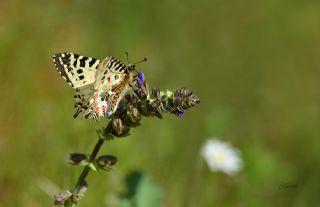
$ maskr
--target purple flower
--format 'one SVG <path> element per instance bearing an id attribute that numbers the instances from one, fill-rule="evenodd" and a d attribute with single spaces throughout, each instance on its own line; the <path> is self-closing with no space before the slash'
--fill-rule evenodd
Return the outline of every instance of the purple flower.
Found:
<path id="1" fill-rule="evenodd" d="M 183 112 L 179 111 L 178 110 L 177 115 L 180 119 L 181 118 L 183 117 Z"/>
<path id="2" fill-rule="evenodd" d="M 138 86 L 141 86 L 143 83 L 144 82 L 139 79 L 137 79 L 137 82 Z"/>
<path id="3" fill-rule="evenodd" d="M 140 72 L 139 71 L 138 76 L 137 83 L 140 88 L 143 84 L 145 80 L 145 78 L 144 73 Z"/>
<path id="4" fill-rule="evenodd" d="M 145 77 L 143 72 L 139 72 L 138 74 L 138 78 L 141 82 L 145 81 Z"/>

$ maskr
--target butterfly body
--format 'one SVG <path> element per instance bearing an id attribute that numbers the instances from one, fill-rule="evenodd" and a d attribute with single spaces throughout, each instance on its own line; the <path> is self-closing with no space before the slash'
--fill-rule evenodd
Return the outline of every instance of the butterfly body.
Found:
<path id="1" fill-rule="evenodd" d="M 123 96 L 127 93 L 130 88 L 130 85 L 133 81 L 133 76 L 131 72 L 127 72 L 127 74 L 125 74 L 122 80 L 116 87 L 112 89 L 112 94 L 108 100 L 109 100 L 108 106 L 109 104 L 109 106 L 106 112 L 105 113 L 107 117 L 108 117 L 115 112 L 120 101 Z"/>
<path id="2" fill-rule="evenodd" d="M 76 102 L 75 107 L 77 109 L 74 117 L 76 117 L 83 111 L 83 118 L 90 118 L 97 120 L 102 117 L 110 117 L 117 109 L 118 105 L 122 98 L 129 90 L 134 80 L 133 75 L 134 69 L 134 65 L 127 66 L 115 58 L 110 56 L 101 61 L 97 59 L 70 53 L 58 53 L 53 58 L 56 67 L 61 76 L 74 88 L 76 89 L 76 93 L 74 97 Z"/>

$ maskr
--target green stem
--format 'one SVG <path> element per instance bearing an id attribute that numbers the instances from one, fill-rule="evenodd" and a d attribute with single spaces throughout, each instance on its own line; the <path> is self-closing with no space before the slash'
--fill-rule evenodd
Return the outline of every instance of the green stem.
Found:
<path id="1" fill-rule="evenodd" d="M 89 165 L 86 165 L 82 171 L 79 177 L 76 185 L 73 191 L 71 200 L 72 200 L 73 203 L 77 203 L 77 200 L 78 194 L 80 190 L 84 183 L 87 176 L 90 171 L 91 167 L 90 169 Z M 95 159 L 105 140 L 104 138 L 99 137 L 99 139 L 94 148 L 91 154 L 89 159 L 89 163 L 92 163 Z M 108 137 L 109 133 L 110 134 L 112 126 L 111 122 L 110 122 L 104 132 L 104 137 Z"/>

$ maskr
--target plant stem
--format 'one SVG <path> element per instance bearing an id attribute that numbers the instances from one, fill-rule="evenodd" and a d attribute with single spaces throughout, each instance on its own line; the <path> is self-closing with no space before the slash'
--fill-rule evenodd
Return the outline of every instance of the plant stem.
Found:
<path id="1" fill-rule="evenodd" d="M 79 177 L 76 185 L 73 191 L 72 202 L 74 203 L 78 202 L 77 201 L 78 194 L 85 181 L 86 178 L 91 168 L 90 169 L 89 165 L 86 165 L 82 171 Z M 99 137 L 98 141 L 95 146 L 91 154 L 89 159 L 89 163 L 92 163 L 95 159 L 105 140 L 104 138 Z M 110 134 L 112 125 L 111 122 L 110 122 L 104 132 L 104 137 L 106 137 Z"/>

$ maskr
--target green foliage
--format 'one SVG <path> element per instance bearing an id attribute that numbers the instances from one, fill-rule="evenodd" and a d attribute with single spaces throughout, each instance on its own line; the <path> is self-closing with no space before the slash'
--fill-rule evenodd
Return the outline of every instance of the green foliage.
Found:
<path id="1" fill-rule="evenodd" d="M 161 202 L 163 197 L 163 193 L 160 187 L 156 185 L 151 181 L 149 177 L 145 176 L 141 178 L 141 180 L 139 185 L 137 189 L 136 199 L 137 207 L 148 207 L 152 206 L 155 207 L 159 207 L 161 206 Z"/>
<path id="2" fill-rule="evenodd" d="M 132 172 L 127 178 L 127 189 L 128 193 L 125 195 L 121 196 L 120 202 L 120 206 L 123 207 L 160 207 L 163 199 L 163 193 L 161 188 L 154 183 L 153 183 L 149 177 L 144 175 L 139 172 Z"/>

